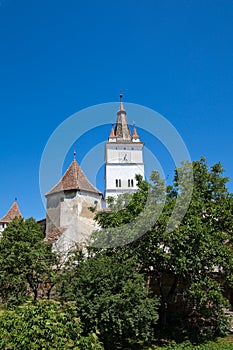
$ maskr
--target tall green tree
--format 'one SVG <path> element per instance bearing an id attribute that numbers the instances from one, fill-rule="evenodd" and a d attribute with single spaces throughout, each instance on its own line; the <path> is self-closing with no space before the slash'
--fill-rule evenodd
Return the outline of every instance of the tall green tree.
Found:
<path id="1" fill-rule="evenodd" d="M 75 287 L 74 291 L 78 314 L 84 327 L 84 331 L 87 333 L 98 331 L 106 349 L 126 348 L 130 341 L 136 342 L 150 340 L 154 334 L 154 327 L 158 319 L 157 307 L 158 309 L 158 300 L 150 295 L 148 288 L 146 287 L 143 275 L 139 273 L 138 268 L 133 260 L 125 260 L 117 255 L 108 256 L 108 252 L 98 253 L 79 264 L 76 269 L 76 275 L 73 281 Z"/>
<path id="2" fill-rule="evenodd" d="M 172 321 L 181 328 L 188 330 L 197 337 L 210 338 L 225 332 L 228 325 L 223 310 L 229 305 L 224 297 L 224 287 L 232 288 L 233 256 L 232 244 L 233 232 L 233 199 L 226 186 L 228 179 L 223 176 L 223 170 L 220 162 L 209 168 L 206 159 L 202 158 L 198 161 L 184 164 L 175 171 L 173 184 L 164 189 L 164 196 L 162 195 L 163 185 L 161 180 L 155 171 L 152 175 L 152 182 L 148 193 L 142 191 L 132 196 L 132 203 L 137 207 L 132 213 L 141 213 L 136 217 L 142 228 L 147 222 L 152 223 L 149 229 L 140 237 L 129 244 L 117 248 L 119 253 L 134 256 L 142 270 L 150 281 L 151 287 L 160 298 L 159 320 L 162 327 L 170 326 Z M 119 223 L 119 216 L 124 216 L 127 209 L 127 204 L 125 209 L 117 212 L 112 211 L 97 215 L 96 220 L 104 227 L 109 221 L 109 216 L 114 222 L 114 215 Z M 114 236 L 114 231 L 105 228 L 96 233 L 97 242 L 104 242 L 106 234 Z M 147 210 L 142 210 L 141 206 L 134 200 L 136 195 L 140 198 L 146 196 L 151 198 Z M 158 208 L 163 203 L 163 209 L 157 217 Z M 191 188 L 192 190 L 191 200 L 187 208 Z M 148 199 L 143 198 L 140 203 L 148 203 Z M 122 225 L 122 235 L 124 235 L 124 229 Z M 160 199 L 165 197 L 165 203 Z M 130 229 L 134 231 L 133 224 Z M 157 219 L 151 220 L 151 216 Z M 183 219 L 179 221 L 183 214 Z"/>
<path id="3" fill-rule="evenodd" d="M 39 289 L 43 283 L 50 283 L 55 278 L 52 266 L 56 264 L 57 259 L 55 254 L 51 250 L 51 245 L 43 241 L 44 237 L 43 233 L 39 225 L 31 218 L 24 221 L 22 218 L 15 218 L 4 231 L 0 240 L 0 296 L 3 302 L 12 303 L 19 303 L 23 301 L 28 293 L 32 293 L 35 301 L 37 298 Z"/>

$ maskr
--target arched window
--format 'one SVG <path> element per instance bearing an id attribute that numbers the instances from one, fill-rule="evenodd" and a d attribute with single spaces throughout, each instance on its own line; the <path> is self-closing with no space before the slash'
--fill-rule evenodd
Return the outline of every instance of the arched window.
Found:
<path id="1" fill-rule="evenodd" d="M 121 187 L 121 179 L 116 179 L 116 183 L 115 181 L 116 184 L 116 187 Z"/>

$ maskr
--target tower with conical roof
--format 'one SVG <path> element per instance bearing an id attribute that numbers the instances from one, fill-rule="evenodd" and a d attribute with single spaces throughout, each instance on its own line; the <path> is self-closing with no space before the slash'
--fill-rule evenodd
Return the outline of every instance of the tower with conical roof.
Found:
<path id="1" fill-rule="evenodd" d="M 8 211 L 5 216 L 3 216 L 0 220 L 0 233 L 4 231 L 4 230 L 11 221 L 16 217 L 22 217 L 18 204 L 16 198 L 12 205 Z"/>
<path id="2" fill-rule="evenodd" d="M 122 100 L 123 95 L 120 92 L 120 104 L 119 109 L 117 112 L 117 118 L 115 128 L 113 124 L 108 140 L 105 145 L 105 198 L 110 197 L 114 197 L 127 192 L 133 192 L 137 191 L 135 177 L 138 173 L 144 178 L 144 172 L 143 151 L 144 143 L 140 141 L 135 124 L 132 134 L 130 130 Z"/>
<path id="3" fill-rule="evenodd" d="M 87 243 L 91 233 L 97 226 L 93 218 L 95 214 L 89 210 L 90 207 L 94 207 L 99 211 L 102 207 L 102 193 L 95 188 L 89 181 L 76 160 L 76 152 L 74 155 L 74 159 L 61 179 L 46 195 L 47 202 L 46 219 L 46 240 L 54 245 L 56 250 L 62 254 L 66 254 L 69 250 L 73 248 L 75 244 L 83 244 Z"/>

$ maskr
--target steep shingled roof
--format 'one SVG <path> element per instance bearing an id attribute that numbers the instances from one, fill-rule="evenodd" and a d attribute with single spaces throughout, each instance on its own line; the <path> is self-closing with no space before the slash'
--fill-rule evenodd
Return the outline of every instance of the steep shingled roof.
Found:
<path id="1" fill-rule="evenodd" d="M 119 109 L 117 113 L 117 119 L 115 129 L 115 135 L 117 139 L 117 141 L 127 141 L 127 142 L 132 140 L 132 136 L 131 135 L 130 130 L 126 116 L 126 112 L 123 105 L 122 98 L 123 96 L 121 92 L 120 95 L 120 105 Z"/>
<path id="2" fill-rule="evenodd" d="M 115 133 L 113 125 L 110 133 L 109 138 L 114 138 L 115 137 Z"/>
<path id="3" fill-rule="evenodd" d="M 52 194 L 64 191 L 71 190 L 81 190 L 90 192 L 102 195 L 102 193 L 93 186 L 89 181 L 79 165 L 75 159 L 74 159 L 67 170 L 62 178 L 46 195 L 46 197 Z"/>
<path id="4" fill-rule="evenodd" d="M 8 223 L 12 221 L 15 217 L 22 217 L 19 207 L 16 201 L 12 204 L 12 206 L 11 207 L 5 216 L 0 219 L 0 222 Z"/>
<path id="5" fill-rule="evenodd" d="M 140 138 L 138 134 L 137 133 L 136 126 L 134 126 L 133 134 L 133 138 L 138 138 L 139 139 Z"/>

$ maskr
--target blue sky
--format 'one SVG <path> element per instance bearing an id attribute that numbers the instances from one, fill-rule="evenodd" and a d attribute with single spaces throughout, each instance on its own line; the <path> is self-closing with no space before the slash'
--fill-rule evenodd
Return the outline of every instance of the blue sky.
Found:
<path id="1" fill-rule="evenodd" d="M 119 91 L 123 90 L 125 101 L 146 106 L 160 113 L 172 123 L 181 135 L 187 146 L 193 161 L 204 155 L 210 165 L 220 161 L 231 180 L 229 187 L 233 192 L 232 132 L 233 126 L 233 2 L 229 0 L 147 0 L 143 1 L 123 0 L 114 1 L 100 0 L 79 1 L 41 0 L 0 0 L 0 105 L 1 127 L 0 147 L 1 157 L 0 186 L 0 216 L 4 215 L 16 196 L 22 212 L 25 217 L 33 216 L 38 219 L 44 217 L 44 209 L 41 199 L 39 185 L 39 169 L 41 156 L 47 141 L 54 130 L 67 118 L 74 113 L 92 105 L 118 101 Z M 78 152 L 78 161 L 84 155 L 88 145 L 82 142 L 82 151 Z M 107 128 L 102 128 L 100 137 L 101 141 L 109 136 L 105 134 Z M 72 159 L 72 150 L 67 156 L 68 164 Z M 109 123 L 115 119 L 116 115 L 109 115 Z M 135 119 L 128 115 L 130 123 Z"/>

